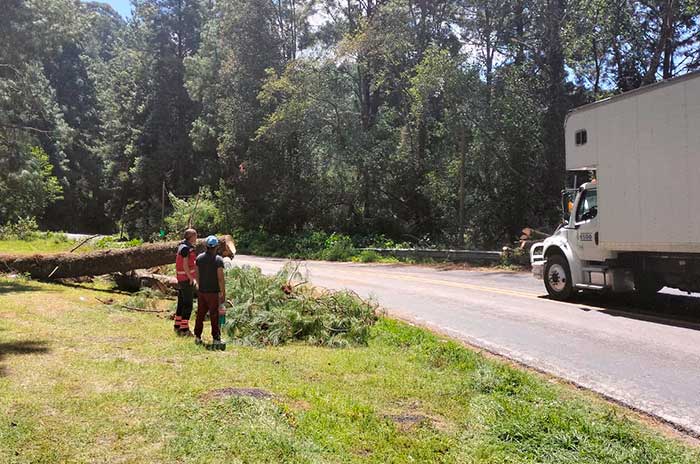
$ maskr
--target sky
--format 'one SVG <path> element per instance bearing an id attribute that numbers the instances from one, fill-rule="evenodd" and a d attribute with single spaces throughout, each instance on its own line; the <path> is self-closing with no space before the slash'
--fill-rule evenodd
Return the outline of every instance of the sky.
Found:
<path id="1" fill-rule="evenodd" d="M 130 16 L 131 8 L 130 0 L 98 0 L 110 4 L 113 8 L 125 18 Z"/>

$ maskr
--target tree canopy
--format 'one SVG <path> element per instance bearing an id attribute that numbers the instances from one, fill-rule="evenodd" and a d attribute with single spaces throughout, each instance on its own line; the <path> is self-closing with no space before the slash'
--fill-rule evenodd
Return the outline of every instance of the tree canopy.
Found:
<path id="1" fill-rule="evenodd" d="M 195 202 L 199 191 L 208 192 L 206 202 L 217 206 L 217 226 L 289 234 L 313 230 L 361 235 L 383 234 L 396 240 L 491 247 L 512 240 L 524 226 L 551 227 L 558 221 L 559 193 L 564 184 L 564 118 L 570 108 L 700 68 L 700 6 L 692 0 L 132 0 L 133 16 L 125 20 L 105 3 L 68 0 L 7 0 L 0 21 L 0 159 L 0 224 L 35 215 L 44 227 L 83 232 L 109 232 L 120 226 L 145 239 L 163 227 L 163 198 L 167 213 Z"/>

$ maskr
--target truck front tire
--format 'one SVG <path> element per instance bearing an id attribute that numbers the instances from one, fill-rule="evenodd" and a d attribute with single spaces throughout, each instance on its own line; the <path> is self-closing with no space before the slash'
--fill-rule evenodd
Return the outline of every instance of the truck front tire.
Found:
<path id="1" fill-rule="evenodd" d="M 552 299 L 563 301 L 570 299 L 573 293 L 573 288 L 569 264 L 564 256 L 557 254 L 548 257 L 544 270 L 544 281 L 547 292 Z"/>

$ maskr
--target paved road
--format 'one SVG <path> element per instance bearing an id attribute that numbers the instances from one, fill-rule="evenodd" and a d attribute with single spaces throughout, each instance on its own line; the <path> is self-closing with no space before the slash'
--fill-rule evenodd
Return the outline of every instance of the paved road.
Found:
<path id="1" fill-rule="evenodd" d="M 700 313 L 700 299 L 695 295 L 688 297 L 668 292 L 657 300 L 656 308 L 638 308 L 627 302 L 609 298 L 585 297 L 573 303 L 561 303 L 546 299 L 542 285 L 526 273 L 482 272 L 459 270 L 443 271 L 427 267 L 398 265 L 306 262 L 302 265 L 313 284 L 332 289 L 349 288 L 366 297 L 373 297 L 392 314 L 437 328 L 451 336 L 571 381 L 633 407 L 662 418 L 695 434 L 700 434 L 700 324 L 681 322 L 689 317 L 697 320 Z M 237 256 L 234 262 L 238 265 L 258 266 L 266 273 L 274 273 L 284 265 L 285 260 Z M 676 316 L 658 317 L 659 311 L 675 312 Z"/>

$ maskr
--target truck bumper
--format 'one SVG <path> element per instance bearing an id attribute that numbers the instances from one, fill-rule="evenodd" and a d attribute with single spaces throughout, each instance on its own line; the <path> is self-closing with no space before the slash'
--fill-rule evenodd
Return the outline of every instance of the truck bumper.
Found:
<path id="1" fill-rule="evenodd" d="M 540 262 L 532 265 L 532 274 L 535 279 L 539 280 L 543 280 L 544 276 L 544 262 Z"/>
<path id="2" fill-rule="evenodd" d="M 539 280 L 543 280 L 545 263 L 546 261 L 543 253 L 544 249 L 544 243 L 536 243 L 531 247 L 530 252 L 530 262 L 532 270 L 533 277 Z"/>

